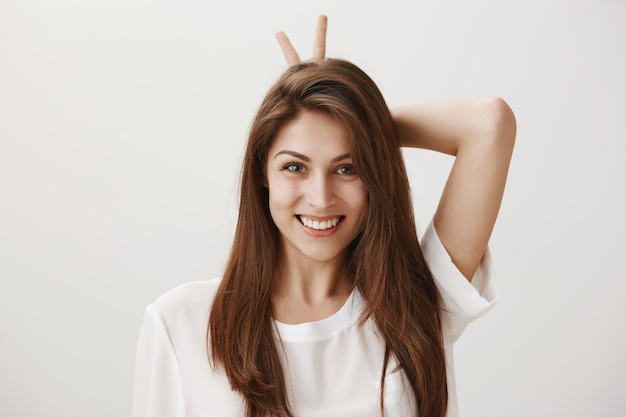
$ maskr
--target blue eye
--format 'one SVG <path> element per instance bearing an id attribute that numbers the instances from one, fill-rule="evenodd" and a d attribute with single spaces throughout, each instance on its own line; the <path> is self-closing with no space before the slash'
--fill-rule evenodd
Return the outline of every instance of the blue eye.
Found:
<path id="1" fill-rule="evenodd" d="M 339 168 L 336 172 L 342 175 L 346 175 L 351 176 L 356 175 L 356 171 L 354 167 L 351 165 L 344 165 L 340 167 Z"/>

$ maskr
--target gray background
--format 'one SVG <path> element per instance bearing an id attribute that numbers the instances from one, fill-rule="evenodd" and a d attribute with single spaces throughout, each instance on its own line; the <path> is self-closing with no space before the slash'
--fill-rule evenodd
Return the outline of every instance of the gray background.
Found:
<path id="1" fill-rule="evenodd" d="M 626 302 L 625 231 L 626 3 L 620 0 L 578 1 L 535 0 L 517 1 L 285 1 L 5 0 L 0 2 L 0 406 L 1 416 L 121 416 L 130 414 L 135 347 L 144 307 L 165 291 L 181 283 L 220 275 L 230 244 L 236 212 L 237 181 L 247 128 L 263 93 L 285 67 L 272 33 L 285 29 L 303 55 L 308 57 L 317 15 L 325 12 L 330 18 L 328 55 L 352 59 L 377 81 L 391 106 L 435 98 L 500 94 L 518 115 L 518 139 L 502 209 L 491 243 L 498 269 L 501 303 L 485 317 L 471 326 L 457 346 L 457 369 L 461 412 L 466 416 L 617 416 L 626 410 Z M 413 149 L 405 153 L 413 183 L 418 222 L 422 230 L 431 217 L 452 159 Z"/>

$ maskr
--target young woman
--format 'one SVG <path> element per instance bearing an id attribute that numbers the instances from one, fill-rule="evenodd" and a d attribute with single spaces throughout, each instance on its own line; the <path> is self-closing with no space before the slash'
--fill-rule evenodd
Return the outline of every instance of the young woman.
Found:
<path id="1" fill-rule="evenodd" d="M 410 105 L 390 111 L 374 82 L 350 62 L 325 58 L 326 18 L 319 21 L 313 60 L 302 63 L 284 34 L 277 37 L 291 66 L 268 92 L 251 127 L 242 174 L 240 211 L 232 251 L 223 278 L 187 284 L 168 292 L 147 308 L 138 350 L 134 406 L 134 417 L 257 416 L 406 416 L 439 417 L 456 415 L 452 346 L 467 324 L 493 305 L 498 296 L 491 275 L 487 245 L 499 208 L 515 137 L 515 118 L 504 101 L 497 98 L 458 100 Z M 442 152 L 456 157 L 433 220 L 418 243 L 401 146 L 416 147 Z"/>

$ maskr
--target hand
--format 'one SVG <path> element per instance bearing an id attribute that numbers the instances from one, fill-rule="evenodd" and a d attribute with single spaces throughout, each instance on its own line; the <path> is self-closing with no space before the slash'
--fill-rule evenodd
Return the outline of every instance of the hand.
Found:
<path id="1" fill-rule="evenodd" d="M 320 15 L 318 19 L 315 34 L 315 38 L 313 46 L 313 51 L 312 60 L 317 62 L 322 61 L 325 59 L 327 23 L 327 17 L 324 15 Z M 281 48 L 285 58 L 289 66 L 295 65 L 301 62 L 301 60 L 297 52 L 284 32 L 277 32 L 275 36 Z"/>

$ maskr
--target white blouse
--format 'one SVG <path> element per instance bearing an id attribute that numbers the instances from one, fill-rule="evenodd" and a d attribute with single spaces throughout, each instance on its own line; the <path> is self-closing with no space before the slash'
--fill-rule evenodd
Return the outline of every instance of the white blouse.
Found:
<path id="1" fill-rule="evenodd" d="M 232 391 L 224 373 L 212 370 L 207 360 L 206 339 L 207 318 L 212 302 L 220 283 L 220 279 L 185 284 L 166 293 L 146 309 L 137 352 L 133 417 L 240 417 L 244 415 L 244 402 L 239 393 Z M 364 302 L 359 292 L 355 290 L 340 310 L 324 320 L 294 325 L 276 322 L 276 327 L 284 348 L 282 359 L 290 403 L 297 417 L 353 417 L 380 416 L 379 396 L 384 347 L 373 321 L 369 319 L 362 327 L 358 325 Z M 489 310 L 499 297 L 492 275 L 491 257 L 488 250 L 471 283 L 457 270 L 440 241 L 431 222 L 421 242 L 424 255 L 435 279 L 443 301 L 443 320 L 449 396 L 448 417 L 456 417 L 457 413 L 452 346 L 468 323 Z M 415 401 L 407 379 L 392 358 L 387 369 L 384 396 L 386 415 L 392 417 L 415 417 Z"/>

